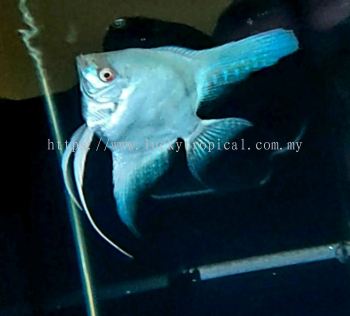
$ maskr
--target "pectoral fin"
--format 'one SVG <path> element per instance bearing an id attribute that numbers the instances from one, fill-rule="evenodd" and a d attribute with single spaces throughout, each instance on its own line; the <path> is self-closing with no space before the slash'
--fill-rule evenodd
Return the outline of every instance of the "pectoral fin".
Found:
<path id="1" fill-rule="evenodd" d="M 87 209 L 85 198 L 83 192 L 83 180 L 85 169 L 85 164 L 90 145 L 92 141 L 94 135 L 90 128 L 86 127 L 83 132 L 79 141 L 76 152 L 74 158 L 74 177 L 79 197 L 79 198 L 84 210 L 88 210 Z"/>
<path id="2" fill-rule="evenodd" d="M 253 124 L 246 120 L 238 118 L 228 118 L 224 119 L 204 120 L 197 129 L 189 138 L 185 140 L 185 145 L 186 149 L 188 166 L 193 176 L 199 181 L 205 185 L 202 180 L 201 176 L 205 170 L 208 164 L 216 158 L 220 152 L 218 149 L 218 143 L 222 144 L 235 138 L 243 131 L 253 125 Z"/>
<path id="3" fill-rule="evenodd" d="M 68 192 L 72 200 L 80 209 L 84 210 L 89 221 L 95 230 L 106 242 L 123 254 L 132 259 L 132 256 L 107 237 L 99 228 L 92 217 L 89 209 L 86 203 L 83 190 L 83 183 L 85 167 L 85 164 L 90 145 L 93 138 L 93 132 L 85 125 L 83 125 L 74 133 L 63 155 L 61 166 L 63 171 L 64 181 Z M 78 193 L 80 202 L 78 200 L 75 196 L 69 176 L 68 167 L 70 157 L 74 151 L 74 179 Z"/>
<path id="4" fill-rule="evenodd" d="M 136 226 L 136 216 L 137 206 L 141 196 L 144 193 L 153 186 L 158 179 L 165 173 L 169 166 L 170 156 L 169 145 L 157 149 L 148 153 L 136 153 L 128 154 L 117 152 L 113 152 L 113 172 L 114 194 L 117 205 L 117 211 L 122 221 L 136 236 L 141 236 Z"/>

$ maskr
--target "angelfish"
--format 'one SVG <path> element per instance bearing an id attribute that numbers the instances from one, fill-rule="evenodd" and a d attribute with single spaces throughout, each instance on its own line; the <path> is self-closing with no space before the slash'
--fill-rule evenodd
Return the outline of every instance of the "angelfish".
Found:
<path id="1" fill-rule="evenodd" d="M 228 84 L 232 84 L 245 79 L 253 72 L 274 65 L 282 58 L 298 50 L 298 41 L 292 30 L 276 29 L 210 49 L 198 51 L 174 46 L 146 49 L 135 48 L 112 52 L 83 55 L 76 57 L 82 95 L 82 112 L 86 123 L 75 132 L 63 156 L 62 167 L 67 188 L 74 201 L 84 209 L 92 225 L 105 240 L 127 256 L 131 256 L 105 236 L 94 222 L 88 210 L 83 193 L 83 181 L 84 167 L 89 146 L 95 133 L 111 151 L 113 158 L 113 172 L 114 194 L 120 219 L 135 235 L 139 235 L 135 222 L 137 205 L 141 195 L 148 189 L 163 175 L 170 165 L 171 147 L 179 137 L 184 140 L 188 167 L 194 177 L 200 181 L 206 166 L 215 156 L 214 152 L 208 153 L 203 146 L 192 146 L 197 142 L 229 141 L 254 124 L 243 118 L 230 118 L 203 120 L 198 117 L 196 113 L 201 103 L 218 97 Z M 74 158 L 74 178 L 79 198 L 74 197 L 74 191 L 69 182 L 68 162 L 73 150 L 73 143 L 78 141 L 79 145 Z M 113 145 L 119 142 L 131 144 L 128 150 Z M 159 145 L 151 147 L 152 143 Z"/>

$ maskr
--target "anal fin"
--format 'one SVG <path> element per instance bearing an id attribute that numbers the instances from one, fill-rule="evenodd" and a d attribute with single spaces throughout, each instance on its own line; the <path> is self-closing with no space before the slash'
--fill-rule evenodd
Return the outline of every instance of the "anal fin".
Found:
<path id="1" fill-rule="evenodd" d="M 142 195 L 155 184 L 155 182 L 168 170 L 170 163 L 170 144 L 169 144 L 150 152 L 144 152 L 128 154 L 115 151 L 113 153 L 113 171 L 114 193 L 117 206 L 117 211 L 121 220 L 135 236 L 140 236 L 136 223 L 136 219 L 138 203 Z"/>

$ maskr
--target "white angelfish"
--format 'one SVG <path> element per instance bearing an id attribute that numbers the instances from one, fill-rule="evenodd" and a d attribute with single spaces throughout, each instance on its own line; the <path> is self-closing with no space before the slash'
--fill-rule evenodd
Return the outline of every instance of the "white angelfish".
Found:
<path id="1" fill-rule="evenodd" d="M 214 99 L 224 90 L 225 86 L 246 79 L 252 72 L 274 65 L 282 58 L 298 50 L 298 42 L 293 32 L 282 29 L 276 29 L 214 48 L 197 51 L 178 47 L 164 47 L 149 49 L 127 49 L 119 51 L 82 55 L 77 58 L 77 63 L 82 94 L 83 114 L 86 123 L 74 133 L 72 140 L 80 142 L 74 158 L 74 177 L 79 199 L 75 198 L 68 180 L 68 162 L 74 147 L 69 145 L 64 154 L 62 165 L 66 185 L 73 198 L 85 211 L 94 227 L 103 238 L 127 256 L 131 256 L 111 241 L 98 229 L 89 213 L 83 194 L 83 181 L 84 167 L 88 149 L 94 134 L 101 138 L 113 154 L 113 171 L 114 193 L 118 213 L 121 220 L 135 235 L 139 235 L 135 222 L 137 205 L 140 195 L 150 188 L 169 167 L 171 151 L 169 149 L 179 137 L 184 140 L 189 171 L 200 181 L 206 166 L 215 156 L 214 152 L 209 153 L 201 146 L 190 146 L 195 142 L 230 141 L 253 124 L 242 118 L 233 118 L 202 120 L 196 114 L 201 102 Z M 113 145 L 119 142 L 132 144 L 129 150 Z"/>

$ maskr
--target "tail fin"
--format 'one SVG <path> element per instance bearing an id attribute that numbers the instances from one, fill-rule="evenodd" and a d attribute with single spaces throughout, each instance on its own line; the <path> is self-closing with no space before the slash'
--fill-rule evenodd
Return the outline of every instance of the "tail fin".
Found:
<path id="1" fill-rule="evenodd" d="M 221 92 L 224 85 L 231 84 L 242 80 L 246 78 L 253 72 L 274 65 L 282 58 L 298 50 L 298 41 L 294 34 L 295 32 L 282 29 L 275 29 L 270 31 L 262 33 L 234 42 L 229 43 L 218 47 L 201 51 L 198 56 L 201 60 L 199 69 L 197 75 L 197 79 L 200 101 L 207 101 L 216 98 Z"/>

